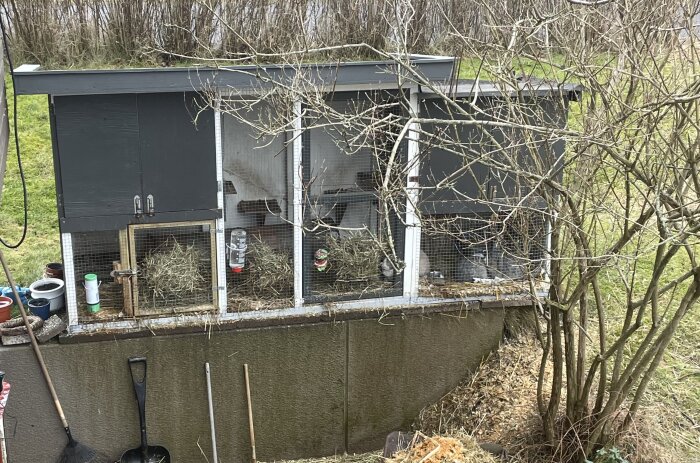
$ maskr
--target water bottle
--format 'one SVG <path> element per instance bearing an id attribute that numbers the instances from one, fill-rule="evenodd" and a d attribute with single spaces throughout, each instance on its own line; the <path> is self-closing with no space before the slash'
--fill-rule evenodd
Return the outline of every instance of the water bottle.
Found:
<path id="1" fill-rule="evenodd" d="M 246 231 L 243 229 L 235 229 L 231 231 L 229 249 L 229 266 L 234 273 L 241 273 L 245 265 L 245 256 L 247 248 L 247 242 Z"/>
<path id="2" fill-rule="evenodd" d="M 84 275 L 84 281 L 83 285 L 85 290 L 86 300 L 88 311 L 91 313 L 96 313 L 100 311 L 99 284 L 97 280 L 97 275 L 92 273 Z"/>

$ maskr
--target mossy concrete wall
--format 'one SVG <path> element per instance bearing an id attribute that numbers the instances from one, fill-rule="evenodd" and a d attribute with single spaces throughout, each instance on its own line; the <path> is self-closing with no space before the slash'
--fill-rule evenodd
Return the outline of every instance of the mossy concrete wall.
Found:
<path id="1" fill-rule="evenodd" d="M 128 356 L 145 356 L 148 360 L 147 419 L 150 443 L 166 446 L 176 462 L 212 461 L 209 428 L 204 363 L 211 364 L 219 456 L 222 462 L 246 461 L 250 458 L 243 364 L 249 363 L 258 459 L 265 461 L 359 451 L 380 448 L 388 431 L 407 429 L 419 410 L 451 389 L 491 351 L 496 348 L 502 336 L 504 308 L 484 310 L 408 316 L 238 330 L 212 330 L 208 332 L 41 346 L 75 436 L 81 441 L 117 459 L 123 451 L 139 445 L 138 415 L 127 364 Z M 0 349 L 0 365 L 12 387 L 6 414 L 17 419 L 17 432 L 7 443 L 11 463 L 55 462 L 66 440 L 31 350 L 26 346 Z"/>

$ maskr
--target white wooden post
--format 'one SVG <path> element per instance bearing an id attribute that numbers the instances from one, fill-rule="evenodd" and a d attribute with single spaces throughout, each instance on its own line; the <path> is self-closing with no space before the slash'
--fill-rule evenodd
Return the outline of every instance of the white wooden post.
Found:
<path id="1" fill-rule="evenodd" d="M 223 177 L 223 160 L 222 115 L 220 109 L 221 94 L 217 92 L 215 106 L 215 136 L 216 158 L 217 200 L 217 206 L 221 212 L 222 216 L 216 220 L 217 271 L 217 280 L 219 313 L 224 315 L 227 311 L 226 270 L 225 245 L 226 247 L 225 224 L 224 190 Z"/>
<path id="2" fill-rule="evenodd" d="M 294 111 L 295 117 L 293 125 L 293 139 L 292 144 L 293 148 L 292 165 L 293 193 L 293 253 L 294 257 L 293 261 L 294 275 L 294 307 L 301 307 L 303 304 L 303 255 L 302 251 L 303 235 L 303 204 L 302 151 L 303 147 L 302 136 L 303 129 L 302 124 L 302 105 L 300 100 L 294 101 Z"/>
<path id="3" fill-rule="evenodd" d="M 70 233 L 61 233 L 63 256 L 65 291 L 65 300 L 67 309 L 69 332 L 71 326 L 78 326 L 78 312 L 76 286 L 73 256 L 72 237 Z"/>
<path id="4" fill-rule="evenodd" d="M 418 295 L 420 260 L 421 227 L 419 218 L 415 208 L 418 201 L 419 189 L 419 140 L 418 123 L 412 122 L 408 132 L 407 162 L 408 170 L 406 181 L 406 214 L 405 219 L 406 223 L 405 240 L 405 265 L 403 287 L 403 296 L 414 300 Z M 410 92 L 410 112 L 409 117 L 419 117 L 419 104 L 417 88 L 412 88 Z"/>

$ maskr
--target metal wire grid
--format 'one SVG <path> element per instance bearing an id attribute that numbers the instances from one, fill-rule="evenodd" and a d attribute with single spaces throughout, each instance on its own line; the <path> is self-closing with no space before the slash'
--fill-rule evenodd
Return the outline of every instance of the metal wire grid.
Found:
<path id="1" fill-rule="evenodd" d="M 139 315 L 165 315 L 182 312 L 209 311 L 216 306 L 216 265 L 215 230 L 213 221 L 205 222 L 186 222 L 175 224 L 159 224 L 135 225 L 130 228 L 130 253 L 132 269 L 136 269 L 137 275 L 132 278 L 132 290 L 134 294 L 134 314 Z"/>
<path id="2" fill-rule="evenodd" d="M 530 277 L 538 279 L 543 277 L 548 256 L 547 243 L 546 212 L 534 210 L 516 210 L 494 213 L 431 216 L 424 219 L 421 247 L 420 273 L 422 278 L 439 283 L 462 282 L 488 282 L 487 280 L 506 280 L 511 281 L 524 280 Z"/>
<path id="3" fill-rule="evenodd" d="M 393 296 L 402 294 L 404 241 L 403 227 L 396 211 L 387 211 L 378 192 L 396 135 L 386 129 L 372 133 L 362 133 L 359 128 L 332 124 L 331 120 L 307 118 L 304 124 L 307 128 L 302 135 L 302 164 L 304 192 L 303 291 L 305 301 L 310 303 Z M 368 115 L 367 127 L 371 126 L 373 118 L 391 118 L 400 119 L 402 110 L 393 94 L 353 95 L 349 98 L 338 94 L 329 105 L 340 114 L 361 113 L 368 107 L 383 99 L 384 103 L 381 113 Z M 405 148 L 403 143 L 398 160 L 404 156 Z"/>
<path id="4" fill-rule="evenodd" d="M 115 281 L 110 274 L 114 270 L 115 263 L 122 260 L 119 231 L 97 231 L 95 232 L 86 232 L 72 233 L 73 266 L 74 270 L 73 277 L 76 284 L 76 295 L 78 311 L 78 321 L 82 323 L 97 321 L 113 320 L 125 315 L 124 286 Z M 86 274 L 95 274 L 99 283 L 100 311 L 93 313 L 89 310 L 83 285 Z"/>
<path id="5" fill-rule="evenodd" d="M 223 154 L 226 260 L 227 311 L 232 312 L 293 307 L 294 289 L 292 204 L 289 199 L 293 194 L 293 180 L 292 153 L 285 135 L 262 136 L 255 127 L 265 127 L 274 116 L 275 107 L 261 101 L 253 108 L 245 107 L 234 116 L 223 114 L 223 125 L 224 149 Z"/>

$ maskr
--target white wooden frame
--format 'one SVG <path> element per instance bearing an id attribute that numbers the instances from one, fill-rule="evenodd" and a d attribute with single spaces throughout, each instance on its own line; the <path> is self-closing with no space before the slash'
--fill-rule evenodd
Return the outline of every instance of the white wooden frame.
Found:
<path id="1" fill-rule="evenodd" d="M 303 144 L 302 135 L 303 131 L 302 118 L 302 105 L 300 100 L 294 101 L 294 118 L 292 138 L 292 148 L 293 152 L 292 161 L 293 197 L 293 256 L 294 278 L 294 308 L 301 308 L 304 302 L 303 295 L 303 254 L 302 250 L 303 242 L 303 189 L 302 154 Z"/>
<path id="2" fill-rule="evenodd" d="M 217 265 L 218 306 L 219 313 L 223 314 L 227 313 L 226 267 L 227 267 L 226 256 L 225 215 L 223 177 L 223 148 L 222 125 L 222 115 L 220 109 L 221 95 L 217 93 L 216 97 L 214 114 L 215 130 L 216 162 L 217 196 L 217 206 L 221 212 L 221 217 L 215 221 L 216 235 Z"/>
<path id="3" fill-rule="evenodd" d="M 419 186 L 418 178 L 419 174 L 419 138 L 418 123 L 411 121 L 408 132 L 407 163 L 409 167 L 406 179 L 406 186 L 405 241 L 404 258 L 405 264 L 403 286 L 403 296 L 410 300 L 418 297 L 419 280 L 421 229 L 420 220 L 416 212 L 416 206 L 418 202 Z M 410 119 L 418 117 L 420 112 L 417 88 L 412 87 L 409 94 L 410 104 Z"/>
<path id="4" fill-rule="evenodd" d="M 72 237 L 70 233 L 62 233 L 61 237 L 63 256 L 65 291 L 65 298 L 68 317 L 68 323 L 69 327 L 78 326 L 78 312 L 74 262 L 73 257 L 73 252 Z"/>

